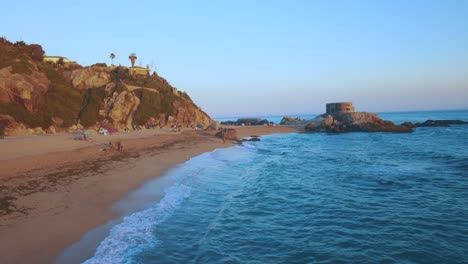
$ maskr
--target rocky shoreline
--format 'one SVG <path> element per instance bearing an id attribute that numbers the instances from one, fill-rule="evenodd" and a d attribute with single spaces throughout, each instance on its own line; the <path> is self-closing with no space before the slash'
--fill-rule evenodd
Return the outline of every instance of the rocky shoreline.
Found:
<path id="1" fill-rule="evenodd" d="M 364 112 L 349 112 L 347 113 L 323 114 L 318 116 L 311 120 L 307 120 L 285 116 L 281 121 L 279 125 L 292 126 L 307 132 L 336 133 L 361 132 L 382 132 L 405 133 L 412 133 L 416 127 L 445 127 L 451 125 L 455 125 L 468 124 L 468 121 L 458 120 L 430 120 L 420 123 L 405 122 L 399 125 L 398 125 L 391 121 L 384 120 L 374 113 Z"/>

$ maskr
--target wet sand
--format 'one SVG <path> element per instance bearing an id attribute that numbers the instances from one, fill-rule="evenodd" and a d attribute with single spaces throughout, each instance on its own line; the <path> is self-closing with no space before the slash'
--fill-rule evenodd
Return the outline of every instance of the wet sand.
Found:
<path id="1" fill-rule="evenodd" d="M 111 210 L 112 206 L 130 192 L 142 186 L 146 181 L 165 174 L 167 170 L 196 156 L 215 149 L 232 146 L 232 142 L 223 144 L 222 140 L 214 137 L 214 132 L 186 130 L 179 133 L 159 129 L 132 132 L 128 134 L 121 133 L 108 136 L 92 135 L 93 142 L 73 140 L 73 135 L 65 134 L 11 138 L 0 142 L 0 245 L 1 263 L 51 263 L 63 250 L 76 242 L 88 231 L 119 217 L 119 212 Z M 258 127 L 237 127 L 238 137 L 296 132 L 292 128 L 277 126 L 262 126 Z M 115 150 L 102 151 L 108 147 L 109 141 L 114 142 L 122 141 L 125 147 L 122 154 Z"/>

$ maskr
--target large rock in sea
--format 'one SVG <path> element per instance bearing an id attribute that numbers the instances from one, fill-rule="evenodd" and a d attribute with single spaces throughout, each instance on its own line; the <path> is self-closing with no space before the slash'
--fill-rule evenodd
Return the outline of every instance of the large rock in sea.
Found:
<path id="1" fill-rule="evenodd" d="M 0 103 L 10 103 L 15 102 L 25 107 L 30 112 L 36 112 L 44 95 L 46 94 L 49 88 L 50 82 L 45 74 L 39 71 L 35 65 L 31 64 L 31 73 L 14 73 L 11 66 L 0 69 Z"/>
<path id="2" fill-rule="evenodd" d="M 235 129 L 231 128 L 226 128 L 222 130 L 215 134 L 216 137 L 221 138 L 224 140 L 238 140 L 237 136 L 237 132 Z"/>
<path id="3" fill-rule="evenodd" d="M 307 124 L 311 122 L 311 120 L 302 119 L 299 117 L 284 116 L 280 122 L 280 125 L 289 126 L 298 126 L 303 127 L 307 125 Z"/>
<path id="4" fill-rule="evenodd" d="M 70 76 L 73 87 L 81 90 L 85 90 L 89 88 L 94 88 L 101 87 L 105 85 L 111 81 L 110 69 L 106 67 L 102 67 L 94 66 L 95 67 L 90 67 L 79 69 L 73 71 Z"/>
<path id="5" fill-rule="evenodd" d="M 417 123 L 413 125 L 416 127 L 446 127 L 450 125 L 455 125 L 468 124 L 468 122 L 467 121 L 459 120 L 428 120 L 422 123 Z"/>
<path id="6" fill-rule="evenodd" d="M 224 121 L 220 123 L 223 125 L 239 125 L 256 126 L 270 125 L 274 124 L 266 119 L 258 118 L 240 118 L 236 120 L 238 121 Z"/>
<path id="7" fill-rule="evenodd" d="M 304 127 L 307 132 L 325 132 L 334 133 L 357 132 L 393 132 L 404 133 L 414 131 L 410 126 L 396 125 L 392 122 L 381 119 L 377 114 L 366 112 L 350 112 L 348 113 L 324 114 L 316 117 Z"/>

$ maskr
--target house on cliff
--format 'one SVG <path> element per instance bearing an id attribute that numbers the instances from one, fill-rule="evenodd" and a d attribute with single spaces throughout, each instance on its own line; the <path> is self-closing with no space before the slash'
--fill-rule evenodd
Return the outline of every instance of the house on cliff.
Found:
<path id="1" fill-rule="evenodd" d="M 131 75 L 138 76 L 149 76 L 150 74 L 150 67 L 148 64 L 145 68 L 139 66 L 135 66 L 131 68 L 130 67 L 130 71 Z"/>
<path id="2" fill-rule="evenodd" d="M 62 56 L 44 56 L 43 59 L 43 61 L 47 63 L 47 62 L 50 63 L 56 63 L 54 64 L 58 63 L 58 62 L 61 58 L 64 63 L 68 63 L 72 62 L 67 58 Z"/>
<path id="3" fill-rule="evenodd" d="M 43 62 L 51 64 L 55 66 L 59 65 L 59 61 L 62 61 L 63 63 L 62 67 L 66 69 L 72 69 L 78 67 L 79 65 L 78 63 L 74 61 L 70 61 L 67 57 L 59 56 L 44 56 L 43 58 Z"/>

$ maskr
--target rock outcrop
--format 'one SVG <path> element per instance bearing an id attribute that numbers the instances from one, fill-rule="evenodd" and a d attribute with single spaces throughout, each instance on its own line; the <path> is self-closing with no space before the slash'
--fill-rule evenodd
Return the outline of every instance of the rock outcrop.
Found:
<path id="1" fill-rule="evenodd" d="M 110 82 L 111 78 L 110 69 L 106 67 L 100 67 L 94 66 L 96 67 L 88 67 L 74 70 L 71 74 L 70 78 L 73 86 L 74 87 L 81 90 L 85 90 L 91 88 L 96 88 L 104 86 Z"/>
<path id="2" fill-rule="evenodd" d="M 309 122 L 310 124 L 311 120 L 301 119 L 300 117 L 296 117 L 286 116 L 285 117 L 284 116 L 280 122 L 280 125 L 288 126 L 305 127 Z"/>
<path id="3" fill-rule="evenodd" d="M 181 125 L 185 127 L 191 127 L 200 126 L 204 128 L 210 125 L 213 121 L 208 115 L 190 101 L 184 98 L 180 97 L 180 100 L 175 100 L 172 104 L 174 111 L 173 120 L 167 123 L 170 125 L 174 124 L 177 125 Z"/>
<path id="4" fill-rule="evenodd" d="M 15 119 L 12 116 L 8 115 L 0 114 L 0 127 L 7 128 L 14 126 L 16 123 Z"/>
<path id="5" fill-rule="evenodd" d="M 82 128 L 81 124 L 88 128 L 106 127 L 121 130 L 126 128 L 163 127 L 169 127 L 175 125 L 182 127 L 198 127 L 205 128 L 213 123 L 212 119 L 193 102 L 187 94 L 170 85 L 168 81 L 154 73 L 135 76 L 131 72 L 129 68 L 123 66 L 115 67 L 108 67 L 102 62 L 89 67 L 82 67 L 75 62 L 59 63 L 43 60 L 44 51 L 40 45 L 14 44 L 0 37 L 0 114 L 9 115 L 13 120 L 7 129 L 15 134 L 28 133 L 55 133 L 63 131 L 74 131 Z"/>
<path id="6" fill-rule="evenodd" d="M 236 121 L 224 121 L 220 123 L 223 125 L 239 125 L 256 126 L 270 125 L 274 124 L 266 119 L 258 118 L 240 118 Z"/>
<path id="7" fill-rule="evenodd" d="M 126 128 L 132 128 L 133 122 L 133 115 L 138 108 L 140 103 L 140 99 L 130 92 L 124 91 L 117 96 L 109 113 L 109 117 L 114 121 L 114 127 L 119 130 L 122 130 Z"/>
<path id="8" fill-rule="evenodd" d="M 357 132 L 387 132 L 406 133 L 414 131 L 411 127 L 400 125 L 396 125 L 392 122 L 381 119 L 377 114 L 365 112 L 350 112 L 350 113 L 324 114 L 317 117 L 310 121 L 305 127 L 305 131 L 310 132 L 323 132 L 334 133 Z"/>
<path id="9" fill-rule="evenodd" d="M 231 128 L 226 128 L 216 133 L 215 136 L 219 138 L 223 139 L 223 141 L 228 140 L 233 140 L 238 141 L 237 132 L 235 129 Z"/>
<path id="10" fill-rule="evenodd" d="M 13 68 L 10 66 L 0 69 L 0 103 L 17 103 L 24 106 L 29 112 L 36 112 L 40 104 L 43 97 L 47 92 L 49 88 L 50 82 L 45 74 L 39 71 L 35 67 L 31 73 L 14 73 Z"/>
<path id="11" fill-rule="evenodd" d="M 468 124 L 468 121 L 458 120 L 427 120 L 424 122 L 413 123 L 411 122 L 405 122 L 401 124 L 401 126 L 405 126 L 410 128 L 425 127 L 447 127 L 451 125 L 461 125 Z"/>

